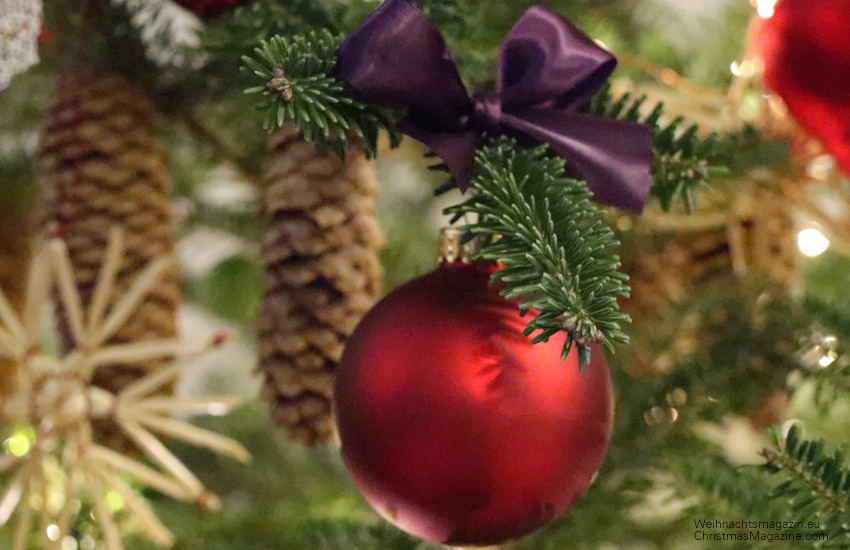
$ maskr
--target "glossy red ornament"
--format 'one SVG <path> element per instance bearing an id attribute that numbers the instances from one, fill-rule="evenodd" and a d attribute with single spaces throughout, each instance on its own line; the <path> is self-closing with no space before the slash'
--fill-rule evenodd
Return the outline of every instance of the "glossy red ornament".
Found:
<path id="1" fill-rule="evenodd" d="M 247 5 L 257 0 L 173 0 L 178 4 L 190 11 L 202 19 L 209 19 L 220 16 L 227 12 L 232 10 L 241 5 Z"/>
<path id="2" fill-rule="evenodd" d="M 563 336 L 534 346 L 521 333 L 525 324 L 515 302 L 506 301 L 488 282 L 488 274 L 473 264 L 450 263 L 395 290 L 367 314 L 347 344 L 340 364 L 335 391 L 335 405 L 343 458 L 356 485 L 375 509 L 402 530 L 429 541 L 453 545 L 492 545 L 527 534 L 562 514 L 589 487 L 605 456 L 612 428 L 614 402 L 609 372 L 599 349 L 594 352 L 592 363 L 580 374 L 574 350 L 564 363 L 560 359 Z"/>
<path id="3" fill-rule="evenodd" d="M 765 63 L 765 83 L 785 101 L 790 112 L 807 131 L 822 141 L 844 171 L 850 173 L 850 0 L 780 0 L 775 7 L 773 16 L 762 21 L 756 45 Z"/>

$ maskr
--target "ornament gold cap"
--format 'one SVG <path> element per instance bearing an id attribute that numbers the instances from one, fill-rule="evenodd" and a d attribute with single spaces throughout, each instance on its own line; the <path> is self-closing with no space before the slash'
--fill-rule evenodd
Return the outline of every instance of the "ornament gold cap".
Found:
<path id="1" fill-rule="evenodd" d="M 462 231 L 453 227 L 445 227 L 440 229 L 439 261 L 442 263 L 453 263 L 457 262 L 468 263 L 471 261 L 471 257 L 477 249 L 475 240 L 462 244 Z"/>

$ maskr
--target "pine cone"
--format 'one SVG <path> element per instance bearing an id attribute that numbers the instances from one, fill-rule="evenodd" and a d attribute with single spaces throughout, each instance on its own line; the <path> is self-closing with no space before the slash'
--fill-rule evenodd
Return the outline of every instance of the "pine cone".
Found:
<path id="1" fill-rule="evenodd" d="M 335 370 L 346 340 L 380 293 L 382 269 L 378 255 L 385 242 L 376 217 L 377 182 L 373 170 L 361 152 L 350 152 L 343 163 L 336 155 L 319 153 L 291 127 L 285 127 L 274 134 L 269 141 L 270 157 L 265 176 L 266 184 L 263 211 L 269 222 L 262 243 L 262 256 L 267 265 L 263 300 L 258 314 L 259 368 L 265 378 L 262 397 L 271 402 L 271 417 L 276 424 L 287 426 L 292 438 L 307 445 L 327 441 L 332 433 L 331 400 Z"/>
<path id="2" fill-rule="evenodd" d="M 41 143 L 39 167 L 49 200 L 49 214 L 66 242 L 84 307 L 88 306 L 104 258 L 110 229 L 121 226 L 125 234 L 125 254 L 116 283 L 116 296 L 122 295 L 146 266 L 154 259 L 174 256 L 173 216 L 168 197 L 171 185 L 163 160 L 163 153 L 156 143 L 152 121 L 153 107 L 146 97 L 122 78 L 114 75 L 88 74 L 65 78 L 60 82 Z M 176 336 L 176 313 L 180 295 L 176 263 L 172 263 L 137 310 L 111 339 L 110 343 L 135 342 Z M 127 366 L 107 365 L 96 370 L 93 382 L 114 393 L 160 364 L 156 363 Z M 101 426 L 100 440 L 119 445 L 113 426 Z M 66 348 L 72 341 L 64 314 L 59 311 L 59 325 Z"/>
<path id="3" fill-rule="evenodd" d="M 798 251 L 796 241 L 796 227 L 793 210 L 795 206 L 789 197 L 755 186 L 750 186 L 739 192 L 734 207 L 734 217 L 729 227 L 728 234 L 733 265 L 739 275 L 750 273 L 759 275 L 778 284 L 785 289 L 794 289 L 799 283 L 797 272 Z"/>
<path id="4" fill-rule="evenodd" d="M 660 225 L 640 243 L 640 248 L 624 269 L 630 274 L 631 298 L 624 302 L 624 308 L 637 322 L 657 317 L 669 309 L 670 303 L 689 302 L 694 286 L 732 276 L 754 278 L 768 284 L 789 290 L 798 285 L 796 235 L 792 202 L 786 197 L 754 185 L 739 188 L 736 195 L 723 203 L 698 210 L 690 219 L 698 221 L 701 215 L 712 223 L 675 230 Z"/>
<path id="5" fill-rule="evenodd" d="M 668 342 L 666 349 L 670 352 L 684 352 L 660 355 L 653 350 L 631 346 L 635 359 L 628 367 L 633 374 L 656 373 L 670 367 L 695 350 L 705 333 L 704 327 L 697 331 L 676 314 L 693 305 L 693 290 L 707 284 L 720 284 L 733 277 L 741 277 L 760 282 L 758 288 L 766 286 L 782 291 L 789 291 L 797 285 L 795 235 L 793 205 L 787 198 L 756 186 L 746 186 L 738 189 L 736 195 L 721 203 L 697 212 L 689 219 L 699 221 L 700 215 L 710 222 L 674 230 L 659 224 L 655 231 L 646 236 L 624 268 L 630 276 L 631 297 L 623 302 L 623 309 L 649 335 L 643 341 L 653 338 L 659 342 Z M 760 292 L 751 297 L 754 301 Z"/>

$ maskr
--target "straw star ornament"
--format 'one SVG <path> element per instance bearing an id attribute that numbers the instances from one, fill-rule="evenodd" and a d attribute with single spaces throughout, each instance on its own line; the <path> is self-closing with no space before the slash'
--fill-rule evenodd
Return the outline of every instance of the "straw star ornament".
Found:
<path id="1" fill-rule="evenodd" d="M 45 539 L 46 550 L 60 550 L 82 496 L 90 500 L 108 550 L 122 550 L 122 536 L 105 497 L 108 492 L 118 493 L 148 539 L 169 547 L 174 538 L 139 495 L 125 482 L 127 478 L 175 499 L 191 502 L 202 510 L 216 509 L 220 502 L 162 442 L 163 437 L 177 439 L 247 463 L 250 457 L 245 449 L 235 441 L 173 417 L 177 414 L 224 414 L 239 403 L 237 399 L 218 397 L 184 398 L 160 395 L 160 390 L 173 382 L 191 360 L 226 341 L 224 334 L 202 343 L 170 339 L 112 345 L 105 343 L 134 312 L 166 268 L 168 259 L 152 261 L 122 296 L 116 296 L 115 284 L 123 254 L 123 233 L 116 229 L 110 235 L 108 249 L 89 307 L 84 309 L 76 288 L 66 246 L 60 239 L 52 239 L 35 255 L 29 277 L 25 304 L 19 316 L 0 291 L 0 358 L 11 359 L 15 388 L 0 406 L 0 427 L 28 427 L 32 440 L 0 456 L 0 473 L 10 479 L 0 498 L 0 527 L 16 517 L 13 550 L 26 550 L 34 527 Z M 101 365 L 131 364 L 159 359 L 172 361 L 113 394 L 92 384 L 93 371 Z M 61 358 L 52 357 L 40 348 L 39 339 L 55 294 L 68 317 L 75 347 Z M 102 446 L 93 440 L 91 423 L 107 419 L 115 423 L 149 460 L 144 461 Z"/>

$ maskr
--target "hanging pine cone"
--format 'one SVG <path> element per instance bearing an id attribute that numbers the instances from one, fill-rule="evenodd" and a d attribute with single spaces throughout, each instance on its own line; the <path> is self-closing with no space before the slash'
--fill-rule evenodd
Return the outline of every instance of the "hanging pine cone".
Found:
<path id="1" fill-rule="evenodd" d="M 308 445 L 328 440 L 332 432 L 331 398 L 335 369 L 346 339 L 377 298 L 380 291 L 382 270 L 378 255 L 385 241 L 376 217 L 375 199 L 377 187 L 375 173 L 361 152 L 350 152 L 343 163 L 336 155 L 319 153 L 290 126 L 273 133 L 269 143 L 270 157 L 265 176 L 266 184 L 263 211 L 268 220 L 268 227 L 262 242 L 262 254 L 267 267 L 263 298 L 257 321 L 260 359 L 259 368 L 265 378 L 262 397 L 271 402 L 272 422 L 289 428 L 291 438 Z"/>
<path id="2" fill-rule="evenodd" d="M 732 272 L 733 262 L 731 255 L 727 226 L 705 228 L 682 234 L 665 234 L 648 237 L 640 250 L 625 267 L 630 276 L 631 297 L 623 303 L 624 310 L 637 321 L 642 322 L 657 318 L 675 306 L 691 300 L 694 285 Z"/>
<path id="3" fill-rule="evenodd" d="M 631 278 L 632 297 L 623 305 L 635 319 L 655 316 L 666 307 L 665 301 L 680 303 L 688 299 L 694 286 L 728 276 L 753 277 L 787 290 L 793 289 L 798 283 L 796 237 L 793 200 L 776 191 L 753 185 L 737 187 L 735 197 L 723 195 L 708 195 L 708 205 L 691 215 L 659 214 L 644 216 L 645 236 L 638 251 L 625 267 Z"/>
<path id="4" fill-rule="evenodd" d="M 690 324 L 674 318 L 675 313 L 693 302 L 694 289 L 709 284 L 719 284 L 731 277 L 746 278 L 761 283 L 757 288 L 768 287 L 787 293 L 798 285 L 796 237 L 793 201 L 778 193 L 755 185 L 737 187 L 735 197 L 709 196 L 709 205 L 691 215 L 660 214 L 644 216 L 646 232 L 631 258 L 625 262 L 625 271 L 630 275 L 631 297 L 623 302 L 623 309 L 637 323 L 660 341 L 675 339 L 684 356 L 693 352 L 698 335 Z M 654 352 L 641 353 L 633 347 L 637 359 L 628 368 L 635 374 L 660 371 L 676 361 Z"/>
<path id="5" fill-rule="evenodd" d="M 123 294 L 141 270 L 155 258 L 174 257 L 173 215 L 168 196 L 171 184 L 163 162 L 163 153 L 156 143 L 152 120 L 153 108 L 146 96 L 118 75 L 88 74 L 64 78 L 57 87 L 56 102 L 49 113 L 48 125 L 42 137 L 39 167 L 49 200 L 49 215 L 67 243 L 77 285 L 85 308 L 90 300 L 106 250 L 110 228 L 123 227 L 126 241 L 125 255 L 116 284 L 116 296 Z M 137 342 L 176 336 L 176 311 L 180 298 L 177 264 L 173 262 L 138 309 L 112 338 L 111 343 Z M 99 368 L 94 377 L 95 385 L 116 392 L 160 364 L 146 363 L 129 366 L 107 365 Z M 111 440 L 112 426 L 101 426 L 100 439 L 117 446 L 120 440 Z M 61 311 L 58 320 L 66 342 L 70 342 L 67 324 Z"/>
<path id="6" fill-rule="evenodd" d="M 799 283 L 797 264 L 799 256 L 796 240 L 797 233 L 794 217 L 795 204 L 792 199 L 779 193 L 756 186 L 750 186 L 741 191 L 736 198 L 733 218 L 729 225 L 728 234 L 734 269 L 738 275 L 752 274 L 761 275 L 787 289 L 794 289 Z"/>

